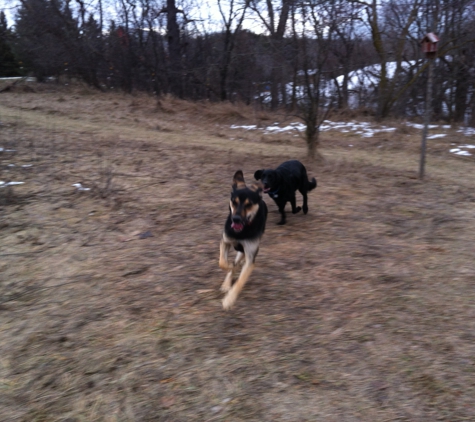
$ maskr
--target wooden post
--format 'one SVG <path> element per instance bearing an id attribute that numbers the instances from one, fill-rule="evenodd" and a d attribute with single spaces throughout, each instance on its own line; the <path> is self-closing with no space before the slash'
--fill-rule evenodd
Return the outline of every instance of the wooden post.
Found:
<path id="1" fill-rule="evenodd" d="M 433 63 L 433 59 L 429 57 L 428 74 L 427 88 L 426 97 L 426 104 L 425 113 L 424 126 L 422 135 L 421 150 L 420 160 L 419 177 L 422 180 L 424 177 L 425 166 L 426 146 L 426 142 L 428 131 L 428 126 L 430 122 L 432 107 L 431 108 L 432 96 L 432 84 Z"/>
<path id="2" fill-rule="evenodd" d="M 424 125 L 422 136 L 421 149 L 420 162 L 419 177 L 422 181 L 424 177 L 426 150 L 426 143 L 432 108 L 432 103 L 433 65 L 434 60 L 437 56 L 439 38 L 434 32 L 428 32 L 421 41 L 423 51 L 426 57 L 429 61 L 428 66 L 428 76 L 426 96 L 426 103 Z"/>

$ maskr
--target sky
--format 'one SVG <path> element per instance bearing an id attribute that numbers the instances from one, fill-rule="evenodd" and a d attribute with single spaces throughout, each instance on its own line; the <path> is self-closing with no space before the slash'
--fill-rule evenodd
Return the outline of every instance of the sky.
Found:
<path id="1" fill-rule="evenodd" d="M 197 20 L 198 25 L 202 25 L 208 32 L 212 32 L 218 30 L 222 27 L 222 18 L 217 4 L 217 0 L 186 0 L 192 4 L 196 4 L 191 9 L 189 18 Z M 3 10 L 6 15 L 9 27 L 14 24 L 14 18 L 16 11 L 20 4 L 20 0 L 0 0 L 0 10 Z M 263 28 L 257 19 L 247 19 L 244 23 L 243 27 L 256 33 L 263 32 Z M 112 19 L 116 14 L 114 4 L 116 4 L 119 0 L 103 0 L 105 4 L 109 4 L 108 9 Z M 92 5 L 92 8 L 97 1 L 93 0 L 86 4 Z M 227 4 L 226 0 L 222 1 L 223 7 Z M 245 15 L 249 17 L 249 12 Z M 74 1 L 70 4 L 74 5 Z"/>
<path id="2" fill-rule="evenodd" d="M 14 12 L 16 7 L 17 1 L 9 0 L 0 0 L 0 11 L 4 12 L 6 16 L 9 27 L 13 24 Z"/>

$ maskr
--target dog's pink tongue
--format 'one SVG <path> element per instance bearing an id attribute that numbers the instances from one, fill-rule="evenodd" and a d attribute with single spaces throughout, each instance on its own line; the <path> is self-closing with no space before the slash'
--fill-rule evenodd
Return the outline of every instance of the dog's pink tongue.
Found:
<path id="1" fill-rule="evenodd" d="M 237 223 L 232 223 L 231 228 L 236 231 L 241 231 L 243 228 L 243 224 Z"/>

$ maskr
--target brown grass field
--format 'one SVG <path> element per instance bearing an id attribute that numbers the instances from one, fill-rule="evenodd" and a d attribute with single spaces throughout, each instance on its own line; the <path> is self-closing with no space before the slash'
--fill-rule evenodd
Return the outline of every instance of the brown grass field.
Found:
<path id="1" fill-rule="evenodd" d="M 303 140 L 291 133 L 267 135 L 261 130 L 230 129 L 230 125 L 288 123 L 296 117 L 263 112 L 244 106 L 189 102 L 115 93 L 98 93 L 82 86 L 21 85 L 0 94 L 0 180 L 26 183 L 0 188 L 0 418 L 1 422 L 166 421 L 328 421 L 475 421 L 475 159 L 449 154 L 450 145 L 475 142 L 450 128 L 445 138 L 429 140 L 425 181 L 418 180 L 420 131 L 394 121 L 397 131 L 368 138 L 336 131 L 322 132 L 320 149 L 324 162 L 309 162 Z M 272 167 L 289 158 L 301 159 L 319 186 L 309 194 L 309 214 L 288 215 L 288 225 L 278 226 L 277 206 L 266 196 L 270 214 L 255 269 L 234 308 L 223 312 L 219 287 L 226 275 L 218 268 L 219 240 L 227 213 L 232 174 L 241 168 L 249 182 L 257 168 Z M 79 183 L 92 190 L 79 192 L 73 185 Z M 348 115 L 330 117 L 335 120 L 356 118 Z"/>

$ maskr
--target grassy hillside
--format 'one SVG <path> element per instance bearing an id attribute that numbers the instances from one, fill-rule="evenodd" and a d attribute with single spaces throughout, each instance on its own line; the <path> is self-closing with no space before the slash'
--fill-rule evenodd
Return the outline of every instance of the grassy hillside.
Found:
<path id="1" fill-rule="evenodd" d="M 304 141 L 296 132 L 268 133 L 265 128 L 276 123 L 283 127 L 297 119 L 281 114 L 274 115 L 243 106 L 202 103 L 193 104 L 172 99 L 99 93 L 80 87 L 41 86 L 32 84 L 0 93 L 0 181 L 25 183 L 0 188 L 0 412 L 3 421 L 404 421 L 475 420 L 475 307 L 473 249 L 475 238 L 473 157 L 458 157 L 448 152 L 453 144 L 475 143 L 454 129 L 445 129 L 446 137 L 429 140 L 426 180 L 417 180 L 420 131 L 399 122 L 390 122 L 396 130 L 368 138 L 334 129 L 322 133 L 322 163 L 307 161 Z M 270 212 L 267 229 L 249 282 L 231 312 L 222 311 L 219 287 L 225 276 L 218 266 L 219 238 L 227 213 L 232 174 L 240 168 L 249 182 L 257 168 L 272 167 L 289 158 L 301 159 L 319 187 L 309 194 L 309 215 L 289 215 L 287 226 L 278 226 L 277 206 L 266 196 Z M 257 125 L 257 130 L 231 129 L 231 125 Z M 334 116 L 333 121 L 358 119 L 354 116 Z"/>

